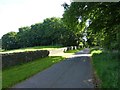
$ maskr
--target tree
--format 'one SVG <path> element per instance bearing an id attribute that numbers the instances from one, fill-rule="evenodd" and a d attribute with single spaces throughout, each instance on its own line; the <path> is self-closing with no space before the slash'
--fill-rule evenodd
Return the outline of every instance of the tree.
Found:
<path id="1" fill-rule="evenodd" d="M 17 38 L 16 37 L 17 33 L 15 32 L 10 32 L 8 33 L 4 35 L 3 34 L 2 41 L 2 49 L 8 50 L 13 49 L 19 48 L 18 47 Z"/>
<path id="2" fill-rule="evenodd" d="M 112 3 L 111 2 L 107 3 L 102 2 L 96 3 L 91 3 L 85 2 L 87 3 L 76 2 L 72 2 L 69 8 L 65 10 L 64 14 L 63 15 L 63 20 L 66 24 L 68 27 L 73 28 L 73 29 L 77 34 L 77 32 L 84 33 L 86 28 L 87 27 L 87 32 L 86 30 L 87 35 L 88 41 L 87 41 L 90 46 L 97 45 L 104 47 L 108 49 L 117 49 L 119 42 L 118 44 L 119 39 L 116 37 L 119 37 L 119 32 L 120 32 L 118 28 L 116 28 L 120 26 L 119 21 L 120 23 L 120 6 L 120 2 L 116 2 Z M 89 22 L 87 21 L 91 21 L 91 24 L 90 22 L 88 27 L 87 25 L 86 27 L 86 22 Z"/>
<path id="3" fill-rule="evenodd" d="M 41 23 L 37 23 L 30 26 L 23 27 L 19 28 L 19 32 L 17 33 L 14 32 L 14 34 L 12 33 L 7 34 L 2 37 L 3 43 L 4 41 L 3 46 L 3 48 L 6 49 L 10 49 L 21 48 L 28 47 L 46 45 L 44 46 L 49 45 L 58 45 L 65 46 L 78 45 L 77 40 L 78 42 L 78 39 L 76 35 L 71 29 L 71 28 L 66 27 L 66 26 L 61 19 L 62 18 L 51 17 L 53 18 L 47 18 Z M 7 43 L 10 42 L 9 44 Z M 17 46 L 14 46 L 15 45 Z"/>
<path id="4" fill-rule="evenodd" d="M 23 27 L 19 28 L 19 33 L 18 31 L 17 36 L 19 47 L 22 47 L 20 48 L 25 47 L 31 46 L 30 37 L 32 37 L 31 32 L 30 31 L 31 27 Z"/>

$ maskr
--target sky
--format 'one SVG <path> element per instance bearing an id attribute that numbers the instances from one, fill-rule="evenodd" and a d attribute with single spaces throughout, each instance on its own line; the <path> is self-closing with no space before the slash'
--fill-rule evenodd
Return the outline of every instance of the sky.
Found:
<path id="1" fill-rule="evenodd" d="M 11 31 L 13 31 L 17 32 L 19 27 L 29 26 L 36 23 L 42 22 L 44 19 L 52 17 L 62 17 L 63 11 L 64 13 L 64 8 L 60 5 L 63 4 L 65 2 L 69 4 L 71 3 L 70 0 L 0 0 L 0 38 L 5 34 Z"/>

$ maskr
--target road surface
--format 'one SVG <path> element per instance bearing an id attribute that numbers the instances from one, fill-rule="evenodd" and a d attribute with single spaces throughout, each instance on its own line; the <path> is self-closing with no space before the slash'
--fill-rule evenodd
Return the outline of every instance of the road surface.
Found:
<path id="1" fill-rule="evenodd" d="M 85 49 L 79 52 L 72 56 L 72 57 L 60 62 L 61 63 L 58 63 L 47 69 L 37 74 L 22 82 L 17 84 L 12 88 L 94 88 L 93 79 L 93 74 L 90 58 L 91 57 L 87 54 L 89 53 L 89 49 L 85 48 L 87 49 Z"/>

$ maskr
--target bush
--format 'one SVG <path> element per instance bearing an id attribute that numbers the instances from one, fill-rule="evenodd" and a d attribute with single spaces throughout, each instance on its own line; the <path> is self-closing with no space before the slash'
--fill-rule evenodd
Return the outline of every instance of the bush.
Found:
<path id="1" fill-rule="evenodd" d="M 32 61 L 39 58 L 47 57 L 49 55 L 49 51 L 45 50 L 41 50 L 37 51 L 32 51 L 24 52 L 14 53 L 10 53 L 2 54 L 2 67 L 3 69 L 8 67 L 20 64 Z"/>
<path id="2" fill-rule="evenodd" d="M 116 58 L 116 54 L 111 52 L 103 52 L 99 53 L 99 50 L 91 52 L 93 53 L 92 58 L 92 62 L 93 66 L 95 69 L 95 71 L 97 75 L 101 81 L 99 87 L 102 88 L 117 88 L 119 87 L 118 82 L 119 79 L 118 78 L 119 75 L 118 75 L 120 67 L 119 64 L 118 58 Z"/>

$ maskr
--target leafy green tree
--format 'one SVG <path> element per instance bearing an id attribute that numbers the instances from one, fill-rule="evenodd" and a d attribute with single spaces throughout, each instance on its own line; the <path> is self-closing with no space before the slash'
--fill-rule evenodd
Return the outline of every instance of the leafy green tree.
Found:
<path id="1" fill-rule="evenodd" d="M 111 2 L 105 3 L 104 2 L 94 3 L 84 2 L 86 3 L 78 2 L 72 2 L 68 9 L 65 9 L 65 11 L 63 15 L 63 20 L 66 24 L 69 27 L 74 29 L 75 33 L 79 32 L 82 33 L 86 32 L 87 34 L 88 41 L 87 42 L 90 46 L 97 45 L 104 47 L 108 49 L 117 49 L 119 40 L 117 37 L 119 37 L 119 35 L 118 33 L 120 32 L 118 28 L 116 28 L 120 26 L 119 21 L 120 23 L 120 6 L 120 2 L 116 2 L 112 3 Z M 91 21 L 88 26 L 85 24 Z M 86 29 L 87 27 L 87 31 Z"/>
<path id="2" fill-rule="evenodd" d="M 65 46 L 69 44 L 66 43 L 70 43 L 69 45 L 72 45 L 77 43 L 73 42 L 75 38 L 75 36 L 73 32 L 68 30 L 68 28 L 64 25 L 63 21 L 59 18 L 51 17 L 53 18 L 47 18 L 42 22 L 44 23 L 38 23 L 34 25 L 31 25 L 31 29 L 32 31 L 36 31 L 35 35 L 38 39 L 36 40 L 39 41 L 40 45 L 63 45 Z"/>
<path id="3" fill-rule="evenodd" d="M 2 49 L 8 50 L 18 48 L 17 38 L 16 37 L 17 33 L 15 32 L 10 32 L 8 33 L 4 35 L 3 34 L 2 41 Z"/>
<path id="4" fill-rule="evenodd" d="M 31 46 L 30 37 L 32 37 L 30 31 L 30 27 L 21 27 L 20 29 L 19 27 L 19 32 L 17 34 L 18 43 L 21 48 L 24 47 L 26 47 Z"/>
<path id="5" fill-rule="evenodd" d="M 2 39 L 4 43 L 3 44 L 3 48 L 6 49 L 22 48 L 27 47 L 48 45 L 58 45 L 65 46 L 78 45 L 77 40 L 78 42 L 77 34 L 72 31 L 72 29 L 67 27 L 63 22 L 61 19 L 62 18 L 51 17 L 53 18 L 47 18 L 41 23 L 37 23 L 30 26 L 24 27 L 19 28 L 19 32 L 17 33 L 14 32 L 14 34 L 12 33 L 5 35 L 1 38 L 4 38 Z M 15 48 L 13 45 L 14 43 L 16 46 Z M 7 44 L 9 43 L 7 42 L 12 42 L 12 45 L 11 43 Z"/>

